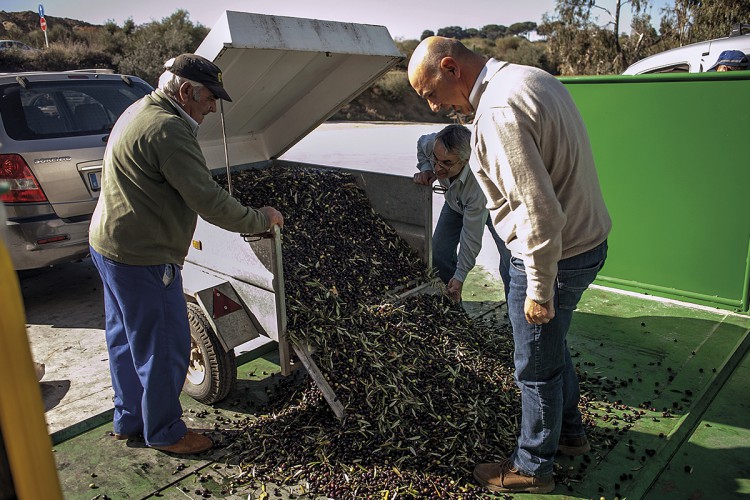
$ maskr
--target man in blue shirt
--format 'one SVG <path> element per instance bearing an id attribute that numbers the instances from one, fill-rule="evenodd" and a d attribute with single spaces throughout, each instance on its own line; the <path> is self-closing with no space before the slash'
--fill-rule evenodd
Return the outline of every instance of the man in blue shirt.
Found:
<path id="1" fill-rule="evenodd" d="M 449 296 L 455 301 L 461 301 L 462 287 L 468 273 L 474 266 L 482 244 L 483 231 L 486 225 L 500 253 L 500 273 L 503 283 L 507 288 L 510 253 L 495 231 L 488 214 L 486 198 L 467 165 L 471 151 L 470 143 L 471 133 L 466 127 L 459 125 L 449 125 L 437 133 L 427 134 L 420 137 L 417 144 L 418 173 L 414 175 L 414 183 L 430 186 L 437 180 L 436 192 L 444 192 L 445 200 L 433 237 L 433 263 L 441 280 L 446 284 Z"/>

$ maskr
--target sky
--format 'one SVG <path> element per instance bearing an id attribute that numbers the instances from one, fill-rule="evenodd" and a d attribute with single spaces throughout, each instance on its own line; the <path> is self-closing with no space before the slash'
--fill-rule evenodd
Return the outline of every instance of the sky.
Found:
<path id="1" fill-rule="evenodd" d="M 434 31 L 447 26 L 459 26 L 463 28 L 480 28 L 489 24 L 510 25 L 517 22 L 531 21 L 540 24 L 545 13 L 554 14 L 555 0 L 398 0 L 122 0 L 118 1 L 88 0 L 41 0 L 45 16 L 66 17 L 100 25 L 111 19 L 120 25 L 131 16 L 136 24 L 159 21 L 181 8 L 189 12 L 191 21 L 202 24 L 209 28 L 213 26 L 223 11 L 228 10 L 378 25 L 385 26 L 393 38 L 419 39 L 423 31 L 428 29 Z M 0 9 L 8 12 L 29 11 L 38 12 L 39 0 L 0 0 Z M 609 8 L 615 4 L 615 0 L 600 0 L 596 3 Z M 670 2 L 666 0 L 654 0 L 658 6 Z M 659 15 L 657 7 L 651 12 L 655 18 Z M 630 22 L 626 19 L 625 27 Z"/>

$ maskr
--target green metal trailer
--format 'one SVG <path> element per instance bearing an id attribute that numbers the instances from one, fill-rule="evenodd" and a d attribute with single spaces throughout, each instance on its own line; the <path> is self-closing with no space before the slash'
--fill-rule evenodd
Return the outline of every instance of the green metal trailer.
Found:
<path id="1" fill-rule="evenodd" d="M 587 125 L 605 198 L 613 219 L 609 258 L 598 282 L 614 287 L 747 313 L 750 284 L 750 219 L 745 212 L 750 186 L 747 139 L 750 128 L 750 114 L 743 108 L 750 90 L 750 71 L 718 73 L 563 78 L 564 82 L 576 101 Z"/>

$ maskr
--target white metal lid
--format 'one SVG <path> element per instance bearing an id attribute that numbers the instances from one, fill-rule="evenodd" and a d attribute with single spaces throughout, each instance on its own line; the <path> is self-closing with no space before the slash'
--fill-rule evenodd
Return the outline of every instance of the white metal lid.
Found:
<path id="1" fill-rule="evenodd" d="M 386 27 L 378 26 L 226 11 L 195 52 L 213 61 L 221 68 L 224 85 L 233 102 L 223 102 L 230 165 L 252 163 L 278 157 L 365 89 L 402 58 Z M 225 166 L 225 161 L 220 112 L 216 113 L 208 114 L 200 127 L 199 140 L 210 169 Z"/>

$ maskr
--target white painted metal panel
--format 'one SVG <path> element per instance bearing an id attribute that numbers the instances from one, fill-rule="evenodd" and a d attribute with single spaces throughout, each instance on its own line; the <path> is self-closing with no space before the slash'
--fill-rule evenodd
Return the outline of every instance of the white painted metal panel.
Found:
<path id="1" fill-rule="evenodd" d="M 273 260 L 272 252 L 273 240 L 261 240 L 251 245 L 240 234 L 225 230 L 209 223 L 199 217 L 193 239 L 196 243 L 189 250 L 186 261 L 205 269 L 240 280 L 270 291 L 274 290 Z M 200 249 L 194 247 L 199 244 Z"/>
<path id="2" fill-rule="evenodd" d="M 386 28 L 378 26 L 226 11 L 214 26 L 196 52 L 212 60 L 222 69 L 224 84 L 233 102 L 223 102 L 230 166 L 277 158 L 367 87 L 402 58 Z M 199 139 L 210 168 L 224 167 L 225 159 L 220 116 L 216 113 L 207 116 L 200 128 Z"/>

